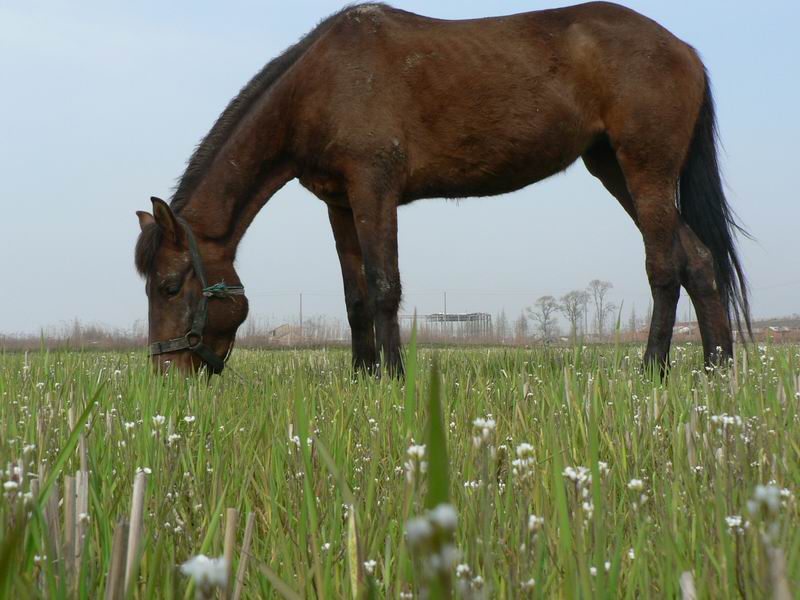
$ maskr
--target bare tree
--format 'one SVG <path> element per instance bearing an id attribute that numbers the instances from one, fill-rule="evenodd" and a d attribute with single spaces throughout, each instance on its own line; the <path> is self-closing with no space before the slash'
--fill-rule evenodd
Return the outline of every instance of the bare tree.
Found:
<path id="1" fill-rule="evenodd" d="M 528 318 L 532 319 L 537 325 L 536 329 L 540 332 L 542 337 L 545 341 L 551 339 L 557 332 L 557 322 L 556 315 L 559 309 L 559 304 L 553 296 L 547 295 L 537 299 L 533 307 L 525 308 L 528 314 Z"/>
<path id="2" fill-rule="evenodd" d="M 615 304 L 606 301 L 606 295 L 613 286 L 612 282 L 603 281 L 596 279 L 590 282 L 588 286 L 587 291 L 590 295 L 594 305 L 596 331 L 601 338 L 604 334 L 605 326 L 608 316 L 616 310 Z"/>
<path id="3" fill-rule="evenodd" d="M 629 319 L 628 328 L 631 333 L 634 334 L 638 331 L 638 325 L 639 323 L 636 312 L 635 304 L 633 304 L 632 307 Z"/>
<path id="4" fill-rule="evenodd" d="M 497 317 L 496 316 L 495 323 L 495 335 L 500 341 L 505 342 L 509 332 L 509 326 L 508 321 L 505 310 L 503 308 Z"/>
<path id="5" fill-rule="evenodd" d="M 577 339 L 578 331 L 585 310 L 589 300 L 589 293 L 579 290 L 573 290 L 561 297 L 559 307 L 560 312 L 564 315 L 570 325 L 570 334 L 573 340 Z"/>
<path id="6" fill-rule="evenodd" d="M 524 314 L 520 314 L 519 318 L 515 321 L 514 325 L 514 329 L 515 337 L 517 342 L 526 342 L 528 335 L 528 324 L 527 319 Z"/>

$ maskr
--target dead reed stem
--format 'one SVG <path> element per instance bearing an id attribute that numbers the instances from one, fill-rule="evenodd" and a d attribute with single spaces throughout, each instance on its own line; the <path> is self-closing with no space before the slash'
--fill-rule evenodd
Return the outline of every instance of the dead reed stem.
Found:
<path id="1" fill-rule="evenodd" d="M 124 586 L 125 592 L 129 591 L 132 580 L 135 575 L 134 568 L 137 563 L 141 534 L 145 493 L 145 472 L 141 470 L 136 473 L 133 490 L 131 508 L 127 545 Z"/>
<path id="2" fill-rule="evenodd" d="M 124 577 L 126 566 L 126 554 L 128 539 L 128 524 L 124 516 L 117 523 L 114 531 L 110 566 L 105 589 L 105 600 L 121 600 L 124 596 Z"/>
<path id="3" fill-rule="evenodd" d="M 246 570 L 250 552 L 250 548 L 252 541 L 255 519 L 255 514 L 251 511 L 247 516 L 244 537 L 237 571 L 234 592 L 231 600 L 240 600 L 243 589 Z"/>
<path id="4" fill-rule="evenodd" d="M 227 568 L 226 580 L 228 583 L 226 597 L 230 597 L 232 569 L 238 519 L 238 510 L 234 508 L 228 508 L 226 512 L 226 524 L 223 555 L 226 562 L 226 570 Z"/>

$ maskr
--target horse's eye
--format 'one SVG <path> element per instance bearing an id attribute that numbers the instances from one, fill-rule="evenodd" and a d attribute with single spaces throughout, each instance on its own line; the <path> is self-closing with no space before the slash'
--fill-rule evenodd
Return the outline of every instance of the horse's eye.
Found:
<path id="1" fill-rule="evenodd" d="M 181 289 L 181 281 L 175 281 L 173 282 L 168 282 L 162 285 L 161 289 L 164 294 L 169 297 L 173 297 L 179 293 Z"/>

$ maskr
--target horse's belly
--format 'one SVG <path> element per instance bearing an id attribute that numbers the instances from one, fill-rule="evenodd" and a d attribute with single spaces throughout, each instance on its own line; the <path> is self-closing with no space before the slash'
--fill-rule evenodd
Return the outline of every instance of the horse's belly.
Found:
<path id="1" fill-rule="evenodd" d="M 547 132 L 535 139 L 505 138 L 499 135 L 493 138 L 469 140 L 440 152 L 425 152 L 423 156 L 413 159 L 407 189 L 407 198 L 485 196 L 501 194 L 515 191 L 562 171 L 575 161 L 591 143 L 592 136 L 587 132 L 578 136 L 573 132 Z"/>

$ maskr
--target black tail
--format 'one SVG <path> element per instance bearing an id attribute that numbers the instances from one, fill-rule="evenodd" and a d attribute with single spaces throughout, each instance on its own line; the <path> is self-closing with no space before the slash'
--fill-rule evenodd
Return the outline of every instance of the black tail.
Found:
<path id="1" fill-rule="evenodd" d="M 717 284 L 727 308 L 729 321 L 732 316 L 740 332 L 744 332 L 743 325 L 752 339 L 747 284 L 737 252 L 735 239 L 737 232 L 750 237 L 736 222 L 735 217 L 725 198 L 717 156 L 717 135 L 715 111 L 708 75 L 706 74 L 705 93 L 686 161 L 679 181 L 678 208 L 684 220 L 712 254 L 715 265 Z"/>

